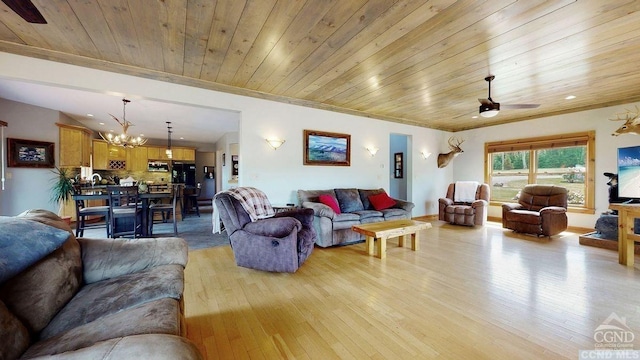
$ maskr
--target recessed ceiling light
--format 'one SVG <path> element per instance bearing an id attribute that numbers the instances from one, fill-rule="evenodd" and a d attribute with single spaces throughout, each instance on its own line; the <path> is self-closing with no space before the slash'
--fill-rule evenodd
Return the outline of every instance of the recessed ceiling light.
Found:
<path id="1" fill-rule="evenodd" d="M 90 113 L 87 113 L 88 118 L 89 117 L 93 117 L 94 115 Z"/>
<path id="2" fill-rule="evenodd" d="M 576 96 L 572 95 L 570 95 L 564 98 L 567 100 L 571 100 L 576 98 Z"/>
<path id="3" fill-rule="evenodd" d="M 101 122 L 98 124 L 103 126 L 106 124 L 103 122 Z"/>
<path id="4" fill-rule="evenodd" d="M 476 119 L 479 117 L 477 116 L 472 116 L 472 119 Z"/>
<path id="5" fill-rule="evenodd" d="M 184 140 L 184 137 L 180 137 L 181 140 Z"/>

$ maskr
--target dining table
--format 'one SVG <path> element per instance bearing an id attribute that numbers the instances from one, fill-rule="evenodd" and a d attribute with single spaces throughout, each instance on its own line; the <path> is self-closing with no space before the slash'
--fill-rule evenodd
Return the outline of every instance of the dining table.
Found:
<path id="1" fill-rule="evenodd" d="M 171 199 L 173 194 L 169 191 L 161 191 L 159 192 L 141 192 L 137 195 L 141 201 L 142 214 L 141 225 L 141 236 L 145 237 L 148 236 L 148 224 L 149 205 L 154 202 L 160 201 L 163 199 Z M 109 195 L 106 189 L 90 189 L 83 190 L 78 194 L 73 194 L 73 200 L 106 200 L 108 203 Z M 116 227 L 120 226 L 118 223 Z"/>

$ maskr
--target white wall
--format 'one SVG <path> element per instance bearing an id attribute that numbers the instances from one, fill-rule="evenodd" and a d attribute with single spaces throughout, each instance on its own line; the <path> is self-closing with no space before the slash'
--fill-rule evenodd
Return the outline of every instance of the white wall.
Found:
<path id="1" fill-rule="evenodd" d="M 264 191 L 273 203 L 297 203 L 296 189 L 320 189 L 340 187 L 360 187 L 365 188 L 382 187 L 389 190 L 389 160 L 385 154 L 389 153 L 389 133 L 412 135 L 412 141 L 407 153 L 418 154 L 425 149 L 435 154 L 446 149 L 447 132 L 394 123 L 225 93 L 90 69 L 5 53 L 0 53 L 0 77 L 22 80 L 95 91 L 112 91 L 151 99 L 222 108 L 241 112 L 239 136 L 240 152 L 240 185 L 257 187 Z M 411 156 L 412 163 L 404 165 L 412 170 L 411 187 L 408 191 L 410 199 L 416 203 L 413 216 L 437 213 L 437 199 L 442 196 L 453 175 L 451 168 L 437 169 L 435 155 L 423 160 L 420 156 Z M 351 134 L 351 167 L 302 166 L 302 138 L 304 129 L 327 131 Z M 276 136 L 287 141 L 279 150 L 273 150 L 264 139 Z M 364 150 L 369 144 L 380 148 L 379 153 L 373 158 Z"/>
<path id="2" fill-rule="evenodd" d="M 602 173 L 607 172 L 617 173 L 617 148 L 636 145 L 640 145 L 640 135 L 631 135 L 611 136 L 612 132 L 620 126 L 622 122 L 608 121 L 617 113 L 623 112 L 627 109 L 635 109 L 635 104 L 630 104 L 549 117 L 540 119 L 459 132 L 454 135 L 466 139 L 463 145 L 464 153 L 453 160 L 454 166 L 453 176 L 454 180 L 471 180 L 484 181 L 484 142 L 505 140 L 596 130 L 595 183 L 595 214 L 585 214 L 569 213 L 569 226 L 593 228 L 597 219 L 608 207 L 608 187 L 605 183 L 609 180 Z M 501 217 L 501 208 L 493 205 L 489 212 L 489 216 Z"/>
<path id="3" fill-rule="evenodd" d="M 40 208 L 58 212 L 58 205 L 50 202 L 50 188 L 55 175 L 50 169 L 5 167 L 5 191 L 0 190 L 0 216 L 12 216 L 32 208 Z M 4 137 L 49 142 L 54 142 L 55 164 L 59 164 L 58 157 L 59 142 L 58 127 L 54 124 L 61 121 L 60 113 L 56 111 L 2 99 L 0 99 L 0 118 L 9 124 L 4 130 Z M 6 164 L 7 155 L 3 160 Z M 7 146 L 5 141 L 5 152 Z"/>

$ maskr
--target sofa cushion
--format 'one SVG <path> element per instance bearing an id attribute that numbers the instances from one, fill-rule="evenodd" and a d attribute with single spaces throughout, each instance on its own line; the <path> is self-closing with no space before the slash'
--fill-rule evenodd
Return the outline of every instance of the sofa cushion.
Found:
<path id="1" fill-rule="evenodd" d="M 360 211 L 357 211 L 353 213 L 360 215 L 360 219 L 362 222 L 362 220 L 374 217 L 383 217 L 383 215 L 380 211 L 372 210 L 364 210 Z"/>
<path id="2" fill-rule="evenodd" d="M 183 267 L 179 265 L 163 265 L 141 272 L 124 275 L 84 286 L 72 300 L 56 315 L 45 329 L 40 334 L 41 339 L 47 339 L 73 328 L 92 322 L 99 318 L 119 312 L 146 302 L 168 297 L 176 299 L 180 299 L 183 289 Z"/>
<path id="3" fill-rule="evenodd" d="M 30 337 L 28 331 L 24 325 L 8 310 L 4 304 L 0 300 L 0 340 L 0 359 L 17 359 L 28 348 L 30 341 Z"/>
<path id="4" fill-rule="evenodd" d="M 542 223 L 542 218 L 538 212 L 525 210 L 514 210 L 507 212 L 503 215 L 506 221 L 510 221 L 517 222 L 534 225 L 538 225 Z"/>
<path id="5" fill-rule="evenodd" d="M 354 188 L 348 189 L 335 189 L 336 198 L 340 206 L 341 213 L 348 213 L 357 211 L 364 210 L 364 207 L 359 194 L 358 190 Z"/>
<path id="6" fill-rule="evenodd" d="M 136 335 L 118 338 L 100 342 L 90 347 L 68 352 L 50 359 L 82 360 L 89 359 L 111 360 L 134 359 L 177 360 L 201 360 L 202 358 L 197 348 L 185 338 L 178 336 L 159 334 L 146 334 L 144 335 Z"/>
<path id="7" fill-rule="evenodd" d="M 340 214 L 341 212 L 340 208 L 337 201 L 333 196 L 327 194 L 323 194 L 318 196 L 319 201 L 323 204 L 324 204 L 330 207 L 336 214 Z"/>
<path id="8" fill-rule="evenodd" d="M 363 204 L 365 210 L 374 210 L 374 208 L 371 203 L 369 199 L 370 195 L 376 195 L 382 193 L 386 193 L 384 189 L 380 188 L 376 189 L 359 189 L 360 197 Z"/>
<path id="9" fill-rule="evenodd" d="M 409 218 L 409 214 L 405 210 L 397 208 L 391 208 L 382 210 L 381 211 L 385 219 L 394 218 L 398 217 Z"/>
<path id="10" fill-rule="evenodd" d="M 57 312 L 65 306 L 78 290 L 82 282 L 82 268 L 79 244 L 72 234 L 61 247 L 41 260 L 7 281 L 0 288 L 0 300 L 4 301 L 8 309 L 16 315 L 33 335 L 37 334 L 47 325 Z"/>
<path id="11" fill-rule="evenodd" d="M 86 324 L 71 328 L 53 337 L 37 342 L 30 347 L 26 353 L 25 357 L 31 357 L 58 354 L 63 352 L 75 350 L 91 346 L 99 342 L 115 338 L 141 334 L 161 334 L 180 335 L 180 309 L 178 300 L 170 298 L 165 298 L 145 303 L 99 318 Z"/>
<path id="12" fill-rule="evenodd" d="M 27 268 L 60 247 L 67 239 L 70 235 L 69 232 L 31 220 L 17 217 L 6 217 L 2 216 L 0 219 L 0 283 L 4 282 Z"/>
<path id="13" fill-rule="evenodd" d="M 368 196 L 371 203 L 375 210 L 381 210 L 393 207 L 396 203 L 396 201 L 389 197 L 385 192 L 382 193 Z"/>
<path id="14" fill-rule="evenodd" d="M 348 222 L 354 222 L 352 221 L 358 222 L 360 219 L 360 215 L 356 213 L 342 213 L 338 215 L 336 215 L 333 219 L 333 223 Z"/>

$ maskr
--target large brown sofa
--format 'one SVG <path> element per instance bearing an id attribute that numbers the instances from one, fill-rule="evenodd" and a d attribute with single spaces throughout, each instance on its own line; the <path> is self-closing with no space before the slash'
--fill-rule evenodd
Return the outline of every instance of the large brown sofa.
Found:
<path id="1" fill-rule="evenodd" d="M 181 238 L 105 239 L 76 238 L 68 225 L 56 215 L 46 210 L 31 210 L 14 217 L 0 217 L 0 359 L 201 359 L 198 350 L 184 337 L 185 331 L 182 301 L 187 250 L 185 241 Z"/>
<path id="2" fill-rule="evenodd" d="M 566 213 L 568 198 L 567 189 L 559 186 L 542 184 L 529 184 L 522 189 L 518 199 L 518 203 L 506 203 L 502 205 L 502 217 L 503 227 L 519 232 L 547 236 L 552 236 L 558 234 L 567 229 L 568 222 Z"/>

